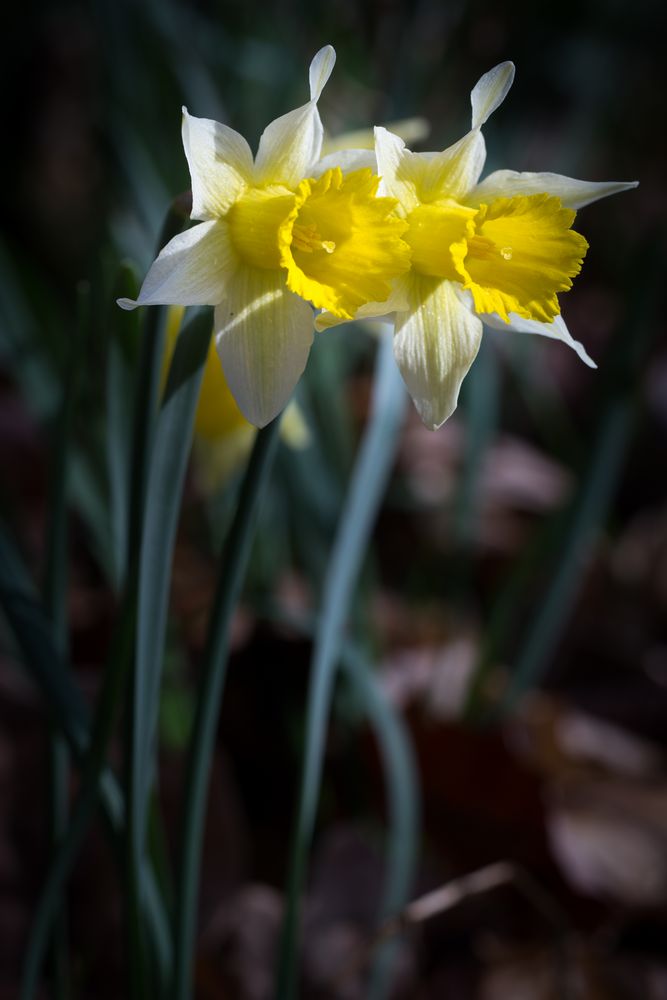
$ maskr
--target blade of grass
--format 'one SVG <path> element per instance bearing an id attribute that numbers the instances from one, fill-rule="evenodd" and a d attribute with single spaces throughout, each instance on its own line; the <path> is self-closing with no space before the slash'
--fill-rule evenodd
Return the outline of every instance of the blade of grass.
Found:
<path id="1" fill-rule="evenodd" d="M 115 304 L 117 298 L 135 299 L 138 293 L 138 283 L 133 266 L 123 263 L 116 280 L 110 324 L 106 378 L 106 462 L 110 496 L 109 500 L 112 532 L 113 582 L 118 590 L 127 572 L 128 532 L 128 508 L 131 431 L 131 409 L 128 405 L 128 394 L 134 387 L 134 354 L 139 343 L 138 318 L 136 311 L 130 312 L 118 309 Z"/>
<path id="2" fill-rule="evenodd" d="M 535 686 L 542 678 L 564 627 L 570 616 L 577 599 L 582 569 L 603 522 L 621 471 L 630 437 L 632 418 L 632 408 L 626 399 L 618 405 L 612 406 L 606 414 L 592 450 L 592 460 L 570 520 L 554 576 L 526 635 L 520 652 L 514 664 L 510 682 L 502 698 L 502 713 L 510 713 L 526 691 Z"/>
<path id="3" fill-rule="evenodd" d="M 369 423 L 364 434 L 341 515 L 323 591 L 322 607 L 313 654 L 307 711 L 305 745 L 296 828 L 292 848 L 286 912 L 281 938 L 276 997 L 289 1000 L 295 996 L 297 973 L 297 948 L 301 896 L 318 803 L 324 745 L 336 667 L 339 659 L 345 624 L 373 526 L 394 459 L 405 406 L 405 394 L 402 381 L 394 360 L 391 337 L 387 332 L 381 339 L 377 357 L 373 401 Z"/>
<path id="4" fill-rule="evenodd" d="M 154 306 L 146 310 L 146 317 L 141 346 L 133 424 L 133 446 L 131 464 L 128 535 L 128 565 L 136 564 L 140 550 L 149 462 L 157 414 L 163 355 L 165 308 Z M 182 230 L 187 218 L 187 201 L 182 196 L 173 202 L 165 220 L 158 243 L 159 250 L 174 236 Z"/>
<path id="5" fill-rule="evenodd" d="M 159 305 L 147 309 L 141 345 L 134 406 L 128 525 L 128 542 L 126 591 L 132 591 L 136 585 L 142 542 L 147 484 L 157 416 L 165 332 L 165 309 Z M 134 832 L 136 825 L 135 809 L 136 799 L 133 793 L 134 754 L 134 736 L 141 724 L 135 699 L 135 684 L 128 685 L 127 734 L 125 750 L 126 822 L 126 861 L 124 901 L 126 912 L 125 926 L 127 943 L 130 995 L 137 1000 L 143 1000 L 150 990 L 148 977 L 150 968 L 142 912 L 140 863 L 135 850 L 136 839 Z M 180 197 L 173 202 L 167 214 L 158 243 L 159 250 L 184 227 L 187 217 L 187 199 Z"/>
<path id="6" fill-rule="evenodd" d="M 65 736 L 76 761 L 80 764 L 89 745 L 89 728 L 87 706 L 52 638 L 50 625 L 23 563 L 4 525 L 0 522 L 0 602 L 23 657 L 25 667 L 41 693 L 56 723 Z M 171 941 L 163 905 L 152 871 L 147 865 L 142 872 L 143 897 L 147 920 L 162 980 L 167 981 L 171 974 Z M 119 847 L 125 825 L 125 805 L 123 796 L 113 773 L 107 768 L 101 778 L 101 793 L 108 827 L 115 847 Z"/>
<path id="7" fill-rule="evenodd" d="M 344 646 L 341 664 L 362 697 L 367 715 L 375 731 L 382 762 L 388 800 L 389 824 L 385 885 L 378 921 L 379 928 L 400 913 L 409 900 L 414 881 L 420 832 L 419 777 L 409 735 L 401 717 L 388 700 L 373 672 L 355 647 L 349 643 Z M 367 996 L 372 1000 L 380 1000 L 389 994 L 396 941 L 388 941 L 379 947 L 372 967 Z"/>
<path id="8" fill-rule="evenodd" d="M 526 691 L 539 683 L 547 668 L 559 638 L 576 602 L 582 565 L 606 518 L 625 459 L 634 423 L 637 387 L 654 330 L 655 290 L 657 283 L 656 261 L 660 256 L 652 238 L 643 250 L 635 272 L 644 278 L 635 290 L 626 321 L 617 329 L 610 352 L 597 410 L 600 414 L 595 438 L 588 452 L 588 461 L 583 471 L 582 484 L 562 522 L 556 561 L 548 588 L 516 658 L 510 681 L 499 704 L 490 714 L 490 718 L 510 712 Z M 479 677 L 477 673 L 472 681 L 471 692 L 479 692 Z"/>
<path id="9" fill-rule="evenodd" d="M 181 855 L 176 892 L 174 952 L 175 956 L 174 1000 L 187 1000 L 192 994 L 192 966 L 195 935 L 201 855 L 209 774 L 226 671 L 232 615 L 239 596 L 250 552 L 259 505 L 269 474 L 278 439 L 280 416 L 258 432 L 241 487 L 234 518 L 223 549 L 215 597 L 211 613 L 203 662 L 203 673 L 189 750 L 181 845 Z"/>
<path id="10" fill-rule="evenodd" d="M 134 685 L 134 753 L 129 792 L 133 799 L 131 836 L 136 865 L 140 865 L 145 849 L 147 816 L 155 763 L 155 747 L 172 563 L 178 518 L 198 396 L 212 331 L 212 317 L 209 309 L 194 318 L 180 334 L 174 351 L 155 437 L 147 488 L 145 519 L 140 558 Z"/>
<path id="11" fill-rule="evenodd" d="M 74 336 L 71 341 L 64 380 L 61 405 L 52 441 L 52 460 L 49 484 L 48 522 L 44 590 L 44 605 L 46 613 L 51 622 L 52 634 L 64 661 L 68 656 L 67 589 L 67 487 L 77 387 L 81 366 L 82 347 L 86 330 L 90 320 L 90 287 L 83 283 L 78 289 L 77 318 Z M 54 855 L 67 830 L 69 803 L 69 756 L 65 740 L 52 726 L 50 745 L 50 806 L 51 850 Z M 70 977 L 68 957 L 68 933 L 66 908 L 64 904 L 59 910 L 53 929 L 52 952 L 53 991 L 56 1000 L 64 1000 L 70 994 Z"/>
<path id="12" fill-rule="evenodd" d="M 479 514 L 478 496 L 480 479 L 484 466 L 484 461 L 495 434 L 498 422 L 499 394 L 497 362 L 492 342 L 484 336 L 474 364 L 464 383 L 463 413 L 465 428 L 465 443 L 461 473 L 457 488 L 454 524 L 459 543 L 465 550 L 469 549 L 473 539 Z"/>
<path id="13" fill-rule="evenodd" d="M 107 754 L 131 659 L 134 630 L 135 600 L 133 595 L 126 600 L 121 619 L 114 636 L 114 643 L 104 675 L 104 680 L 90 742 L 83 761 L 80 791 L 73 809 L 70 823 L 52 863 L 46 883 L 41 894 L 26 953 L 21 994 L 21 1000 L 32 1000 L 38 988 L 40 971 L 52 925 L 62 906 L 65 884 L 93 818 L 100 795 L 102 775 L 106 764 Z"/>

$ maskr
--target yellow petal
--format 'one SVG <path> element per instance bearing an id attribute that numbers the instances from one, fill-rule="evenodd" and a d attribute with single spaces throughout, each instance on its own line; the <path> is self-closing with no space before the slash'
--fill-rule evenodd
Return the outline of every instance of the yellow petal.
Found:
<path id="1" fill-rule="evenodd" d="M 303 298 L 343 319 L 352 319 L 358 308 L 367 302 L 387 300 L 391 290 L 391 280 L 409 268 L 409 247 L 400 239 L 407 225 L 393 214 L 395 203 L 393 199 L 376 197 L 379 178 L 366 168 L 345 175 L 337 168 L 326 172 L 319 180 L 306 180 L 298 187 L 295 211 L 282 228 L 281 262 L 287 271 L 287 287 Z"/>
<path id="2" fill-rule="evenodd" d="M 244 263 L 252 267 L 264 269 L 280 268 L 279 236 L 281 228 L 293 212 L 295 204 L 295 195 L 282 185 L 272 185 L 267 187 L 253 187 L 248 189 L 231 208 L 227 215 L 230 239 L 233 247 Z"/>
<path id="3" fill-rule="evenodd" d="M 404 237 L 412 251 L 412 263 L 414 270 L 421 274 L 449 279 L 455 281 L 460 281 L 457 260 L 467 249 L 467 239 L 474 235 L 473 221 L 477 213 L 474 209 L 468 208 L 452 200 L 448 200 L 433 204 L 423 204 L 414 209 L 408 218 L 409 227 Z"/>
<path id="4" fill-rule="evenodd" d="M 210 440 L 223 440 L 243 427 L 250 428 L 250 425 L 239 409 L 228 385 L 218 355 L 213 337 L 212 337 L 205 365 L 195 419 L 195 433 L 200 437 Z"/>
<path id="5" fill-rule="evenodd" d="M 507 322 L 510 311 L 524 318 L 549 323 L 561 312 L 556 293 L 568 290 L 572 284 L 572 277 L 579 273 L 588 245 L 585 239 L 570 228 L 575 216 L 575 211 L 563 208 L 559 199 L 545 194 L 496 199 L 489 205 L 481 205 L 474 222 L 475 234 L 468 242 L 465 250 L 461 245 L 451 248 L 463 286 L 472 292 L 475 309 L 478 313 L 497 313 Z"/>

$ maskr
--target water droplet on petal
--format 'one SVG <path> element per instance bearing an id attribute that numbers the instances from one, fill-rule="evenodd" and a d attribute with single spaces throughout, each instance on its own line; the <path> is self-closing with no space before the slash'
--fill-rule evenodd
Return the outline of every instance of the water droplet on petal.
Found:
<path id="1" fill-rule="evenodd" d="M 507 246 L 500 249 L 500 253 L 503 258 L 508 261 L 512 259 L 513 255 L 513 251 L 512 247 Z"/>

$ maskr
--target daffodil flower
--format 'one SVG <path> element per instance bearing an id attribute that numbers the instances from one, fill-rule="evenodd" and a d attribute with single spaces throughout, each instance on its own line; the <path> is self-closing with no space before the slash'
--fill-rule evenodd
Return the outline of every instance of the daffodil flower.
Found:
<path id="1" fill-rule="evenodd" d="M 588 247 L 586 240 L 571 228 L 578 208 L 605 196 L 637 186 L 635 182 L 590 183 L 550 173 L 519 173 L 507 170 L 496 171 L 479 183 L 485 160 L 485 143 L 480 128 L 506 97 L 514 76 L 514 65 L 506 61 L 483 76 L 471 92 L 472 130 L 444 152 L 412 154 L 401 139 L 384 128 L 375 128 L 378 171 L 382 177 L 381 192 L 399 200 L 399 212 L 409 225 L 404 237 L 412 251 L 412 271 L 395 281 L 390 301 L 396 313 L 394 347 L 398 365 L 424 423 L 434 430 L 455 410 L 461 384 L 479 349 L 483 324 L 553 337 L 570 345 L 584 362 L 595 367 L 582 345 L 572 338 L 560 314 L 558 294 L 570 288 Z M 368 303 L 358 311 L 357 318 L 387 313 L 383 305 Z M 318 320 L 320 330 L 340 321 L 324 313 Z"/>
<path id="2" fill-rule="evenodd" d="M 409 267 L 409 247 L 400 239 L 407 225 L 393 213 L 395 200 L 377 196 L 379 179 L 368 167 L 344 174 L 340 166 L 319 165 L 323 131 L 316 104 L 336 61 L 333 47 L 326 46 L 315 55 L 310 67 L 310 102 L 272 122 L 262 134 L 255 160 L 245 139 L 227 126 L 183 112 L 183 143 L 192 181 L 192 218 L 200 223 L 171 240 L 151 266 L 137 300 L 120 300 L 122 308 L 155 304 L 214 305 L 217 348 L 229 386 L 244 416 L 256 426 L 264 426 L 282 409 L 304 369 L 313 338 L 313 305 L 341 319 L 349 319 L 368 300 L 387 300 L 391 280 Z"/>
<path id="3" fill-rule="evenodd" d="M 215 342 L 212 336 L 204 368 L 194 420 L 193 465 L 195 480 L 202 493 L 211 494 L 220 490 L 235 472 L 251 450 L 257 430 L 242 414 L 230 390 L 216 352 Z M 280 432 L 282 440 L 294 449 L 305 448 L 311 439 L 303 416 L 296 402 L 291 401 L 282 414 Z M 163 362 L 163 378 L 165 382 L 185 312 L 184 307 L 172 306 L 167 311 L 165 347 Z"/>

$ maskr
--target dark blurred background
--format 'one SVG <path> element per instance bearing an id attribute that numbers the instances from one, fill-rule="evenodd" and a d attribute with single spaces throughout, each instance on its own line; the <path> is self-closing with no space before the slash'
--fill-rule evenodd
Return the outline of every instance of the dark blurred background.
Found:
<path id="1" fill-rule="evenodd" d="M 0 508 L 38 582 L 42 569 L 50 432 L 85 299 L 84 366 L 78 392 L 71 485 L 70 644 L 78 681 L 93 701 L 116 608 L 109 530 L 109 489 L 103 460 L 105 369 L 118 261 L 128 258 L 145 274 L 167 206 L 190 183 L 180 140 L 181 108 L 231 124 L 255 144 L 268 121 L 307 100 L 307 64 L 322 44 L 334 44 L 339 60 L 319 105 L 329 135 L 419 114 L 432 124 L 424 149 L 442 149 L 469 128 L 469 92 L 481 74 L 505 59 L 516 62 L 516 83 L 486 128 L 488 169 L 549 170 L 591 180 L 640 180 L 639 189 L 584 208 L 576 223 L 591 244 L 582 274 L 561 303 L 569 327 L 599 365 L 594 373 L 554 341 L 488 332 L 454 419 L 433 435 L 411 413 L 363 579 L 354 626 L 413 742 L 423 803 L 423 831 L 414 896 L 500 860 L 517 866 L 508 881 L 410 927 L 400 944 L 393 989 L 396 997 L 500 1000 L 667 998 L 667 745 L 667 345 L 662 327 L 665 254 L 665 65 L 662 5 L 650 0 L 496 4 L 491 2 L 187 3 L 103 1 L 87 4 L 23 4 L 6 11 L 0 42 L 4 103 L 0 312 Z M 300 397 L 315 442 L 302 454 L 282 448 L 260 531 L 237 633 L 214 770 L 203 881 L 197 996 L 259 998 L 269 995 L 300 759 L 310 642 L 286 621 L 315 607 L 324 562 L 368 402 L 373 338 L 350 325 L 318 339 Z M 379 896 L 383 871 L 384 781 L 373 735 L 343 684 L 332 724 L 307 906 L 302 965 L 304 996 L 359 998 Z M 15 997 L 31 914 L 46 870 L 46 718 L 40 699 L 18 668 L 19 658 L 3 630 L 0 634 L 0 997 Z M 227 490 L 203 498 L 193 482 L 186 494 L 172 592 L 173 613 L 162 715 L 163 856 L 170 857 L 203 626 L 214 583 L 216 553 L 232 500 Z M 120 905 L 109 853 L 99 831 L 88 842 L 71 884 L 70 917 L 77 996 L 123 996 Z M 321 470 L 327 496 L 309 496 L 310 469 Z"/>

